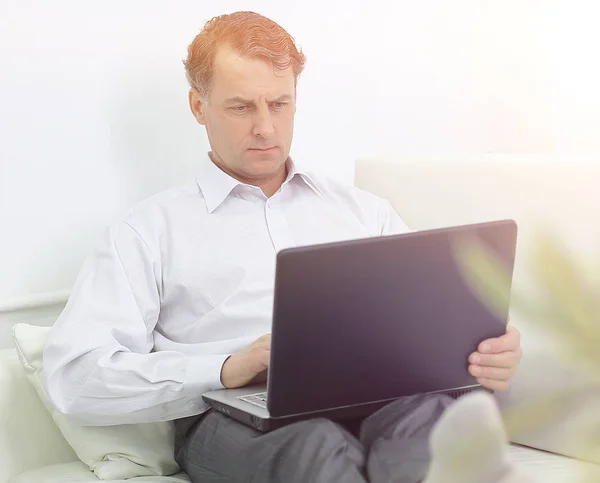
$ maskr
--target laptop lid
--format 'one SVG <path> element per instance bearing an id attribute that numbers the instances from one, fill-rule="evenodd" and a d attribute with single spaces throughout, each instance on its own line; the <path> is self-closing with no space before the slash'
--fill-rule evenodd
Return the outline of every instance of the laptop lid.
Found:
<path id="1" fill-rule="evenodd" d="M 276 417 L 386 400 L 415 394 L 440 391 L 477 385 L 476 380 L 467 372 L 469 354 L 485 339 L 505 334 L 516 246 L 517 226 L 511 219 L 493 222 L 421 231 L 404 234 L 285 249 L 277 254 L 271 357 L 268 382 L 268 409 L 271 416 Z M 506 304 L 500 313 L 492 313 L 468 285 L 459 267 L 453 246 L 459 236 L 473 236 L 496 254 L 509 274 L 509 284 L 504 287 Z"/>

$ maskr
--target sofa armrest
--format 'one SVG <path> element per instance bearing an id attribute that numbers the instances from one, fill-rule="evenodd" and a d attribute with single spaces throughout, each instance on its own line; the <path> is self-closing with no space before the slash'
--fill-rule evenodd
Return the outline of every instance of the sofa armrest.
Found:
<path id="1" fill-rule="evenodd" d="M 36 392 L 28 380 L 14 349 L 0 350 L 0 483 L 3 483 L 13 476 L 30 469 L 53 464 L 77 461 L 77 457 L 63 437 L 38 397 Z"/>
<path id="2" fill-rule="evenodd" d="M 580 369 L 568 364 L 560 357 L 561 351 L 557 344 L 539 329 L 535 329 L 530 325 L 522 326 L 516 322 L 522 334 L 523 357 L 519 370 L 515 376 L 508 391 L 496 394 L 500 409 L 507 415 L 511 415 L 512 424 L 508 435 L 511 442 L 538 449 L 600 464 L 600 442 L 595 429 L 600 427 L 600 384 Z M 557 405 L 552 404 L 552 400 L 562 394 L 575 394 L 570 399 Z"/>

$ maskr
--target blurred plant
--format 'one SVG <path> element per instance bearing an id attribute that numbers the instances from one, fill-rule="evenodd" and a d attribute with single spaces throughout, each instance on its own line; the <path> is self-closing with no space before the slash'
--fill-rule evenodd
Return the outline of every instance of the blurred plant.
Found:
<path id="1" fill-rule="evenodd" d="M 503 415 L 509 436 L 544 428 L 558 421 L 584 398 L 589 397 L 590 385 L 600 389 L 600 287 L 584 275 L 586 271 L 581 263 L 560 243 L 558 238 L 547 231 L 539 230 L 534 238 L 532 249 L 528 254 L 528 269 L 536 288 L 536 292 L 519 293 L 514 287 L 510 295 L 511 312 L 519 313 L 520 322 L 529 325 L 548 336 L 558 350 L 553 355 L 560 359 L 564 367 L 569 367 L 591 382 L 587 390 L 566 388 L 553 394 L 530 399 L 526 402 L 506 410 Z M 504 265 L 490 249 L 477 239 L 464 239 L 456 245 L 456 254 L 464 276 L 471 287 L 489 309 L 502 317 L 501 308 L 506 306 L 506 287 L 511 278 Z M 568 442 L 570 452 L 585 460 L 600 463 L 600 414 L 581 425 L 584 429 Z M 582 481 L 597 481 L 598 472 L 594 475 L 582 475 Z"/>

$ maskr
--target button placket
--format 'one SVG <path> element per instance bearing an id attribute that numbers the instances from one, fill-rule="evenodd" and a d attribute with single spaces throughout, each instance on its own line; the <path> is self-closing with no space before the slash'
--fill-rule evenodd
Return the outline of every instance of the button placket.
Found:
<path id="1" fill-rule="evenodd" d="M 276 252 L 288 247 L 294 246 L 294 242 L 282 209 L 270 200 L 266 202 L 265 209 L 265 214 L 268 228 L 274 248 L 275 248 Z"/>

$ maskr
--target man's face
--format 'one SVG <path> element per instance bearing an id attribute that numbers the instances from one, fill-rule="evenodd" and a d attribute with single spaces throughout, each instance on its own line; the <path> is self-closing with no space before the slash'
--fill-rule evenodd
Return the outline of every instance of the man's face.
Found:
<path id="1" fill-rule="evenodd" d="M 272 64 L 263 60 L 243 58 L 231 49 L 221 47 L 215 56 L 212 88 L 207 99 L 202 100 L 195 89 L 190 90 L 190 104 L 194 115 L 200 124 L 205 125 L 213 156 L 213 160 L 231 174 L 243 181 L 254 182 L 271 178 L 282 170 L 288 157 L 292 141 L 295 109 L 295 81 L 292 69 L 275 70 Z"/>

